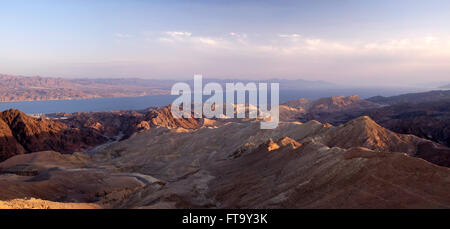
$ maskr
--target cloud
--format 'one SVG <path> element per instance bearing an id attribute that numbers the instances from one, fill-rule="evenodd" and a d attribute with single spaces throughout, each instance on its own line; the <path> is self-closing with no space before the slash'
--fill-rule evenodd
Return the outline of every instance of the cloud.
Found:
<path id="1" fill-rule="evenodd" d="M 350 57 L 348 56 L 359 57 L 363 56 L 370 57 L 381 57 L 385 56 L 412 59 L 436 57 L 450 57 L 450 40 L 447 38 L 441 38 L 432 36 L 414 37 L 395 39 L 389 39 L 374 41 L 368 41 L 364 42 L 358 41 L 336 41 L 317 38 L 312 38 L 297 36 L 277 36 L 281 38 L 289 38 L 291 42 L 274 41 L 259 46 L 255 45 L 253 49 L 271 53 L 275 55 L 296 56 L 300 56 L 304 55 L 309 56 L 338 57 Z"/>
<path id="2" fill-rule="evenodd" d="M 133 35 L 122 33 L 117 33 L 114 35 L 118 38 L 131 38 L 132 36 Z"/>
<path id="3" fill-rule="evenodd" d="M 215 46 L 219 43 L 215 40 L 210 38 L 206 38 L 201 37 L 197 38 L 199 42 L 204 44 L 212 46 Z"/>
<path id="4" fill-rule="evenodd" d="M 159 41 L 167 42 L 172 43 L 186 43 L 190 45 L 198 45 L 215 46 L 219 46 L 220 40 L 215 38 L 200 36 L 194 36 L 191 32 L 177 31 L 170 31 L 166 32 L 163 32 L 164 36 L 158 38 Z"/>
<path id="5" fill-rule="evenodd" d="M 191 37 L 192 33 L 188 32 L 176 31 L 169 31 L 164 33 L 170 36 L 170 37 L 178 39 L 182 39 L 187 37 Z"/>
<path id="6" fill-rule="evenodd" d="M 370 51 L 380 53 L 395 54 L 393 55 L 413 53 L 417 55 L 434 56 L 450 56 L 450 42 L 448 38 L 442 38 L 431 36 L 424 36 L 422 37 L 414 37 L 398 39 L 393 39 L 385 41 L 377 42 L 372 42 L 364 44 L 362 47 L 365 51 Z"/>
<path id="7" fill-rule="evenodd" d="M 228 34 L 233 37 L 241 39 L 245 39 L 247 38 L 247 34 L 243 33 L 239 33 L 231 32 Z"/>
<path id="8" fill-rule="evenodd" d="M 175 42 L 180 42 L 188 40 L 191 36 L 193 34 L 189 32 L 179 31 L 168 31 L 163 33 L 164 36 L 158 38 L 159 41 L 170 42 L 174 43 Z"/>
<path id="9" fill-rule="evenodd" d="M 293 34 L 279 34 L 278 37 L 283 38 L 291 38 L 289 39 L 295 38 L 299 38 L 302 36 L 299 34 L 295 34 L 295 33 Z"/>
<path id="10" fill-rule="evenodd" d="M 190 32 L 180 31 L 170 31 L 165 33 L 157 40 L 174 44 L 183 44 L 178 51 L 192 52 L 197 51 L 216 53 L 216 55 L 241 56 L 245 56 L 248 58 L 258 58 L 262 55 L 267 55 L 271 58 L 278 61 L 284 58 L 293 58 L 299 60 L 309 58 L 333 59 L 339 61 L 342 59 L 354 59 L 357 64 L 360 61 L 375 61 L 380 62 L 380 60 L 393 61 L 407 61 L 414 62 L 419 60 L 434 59 L 446 59 L 450 58 L 450 40 L 446 38 L 431 36 L 413 37 L 368 41 L 348 41 L 330 40 L 313 37 L 307 37 L 296 33 L 288 34 L 278 34 L 274 36 L 255 36 L 251 37 L 246 34 L 241 34 L 233 32 L 219 36 L 212 37 L 206 36 L 199 36 Z"/>
<path id="11" fill-rule="evenodd" d="M 327 80 L 334 77 L 342 77 L 348 81 L 356 82 L 360 79 L 375 79 L 392 80 L 388 77 L 398 78 L 404 80 L 408 77 L 418 77 L 425 72 L 431 72 L 439 77 L 443 77 L 447 71 L 450 75 L 450 66 L 446 63 L 450 62 L 450 39 L 446 37 L 423 35 L 425 36 L 358 40 L 341 40 L 302 35 L 297 33 L 283 34 L 250 34 L 231 32 L 219 35 L 200 35 L 193 32 L 181 31 L 169 31 L 156 34 L 151 40 L 147 50 L 156 56 L 147 55 L 149 60 L 156 59 L 168 66 L 176 64 L 179 68 L 177 74 L 199 71 L 216 76 L 231 75 L 235 76 L 256 75 L 263 77 L 286 76 L 293 76 L 302 77 L 307 79 L 316 78 Z M 158 54 L 156 50 L 165 50 Z M 165 69 L 160 69 L 162 74 Z"/>

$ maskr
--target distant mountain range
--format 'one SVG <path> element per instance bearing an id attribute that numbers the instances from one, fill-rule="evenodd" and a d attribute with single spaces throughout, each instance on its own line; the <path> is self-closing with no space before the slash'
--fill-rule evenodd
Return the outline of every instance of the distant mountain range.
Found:
<path id="1" fill-rule="evenodd" d="M 414 93 L 404 94 L 396 96 L 387 97 L 379 96 L 368 98 L 367 100 L 372 102 L 379 103 L 388 104 L 393 105 L 391 104 L 408 103 L 415 103 L 413 104 L 428 102 L 433 102 L 443 100 L 450 99 L 450 90 L 436 90 L 434 91 L 425 92 L 419 93 Z"/>
<path id="2" fill-rule="evenodd" d="M 116 97 L 133 97 L 160 94 L 169 94 L 172 86 L 178 82 L 184 82 L 193 85 L 193 80 L 184 80 L 180 81 L 172 80 L 141 79 L 137 78 L 109 79 L 74 79 L 41 77 L 37 76 L 33 77 L 16 76 L 0 74 L 0 102 L 23 101 L 52 100 L 62 100 Z M 281 89 L 328 88 L 334 85 L 323 81 L 288 80 L 271 79 L 258 82 L 279 82 Z M 241 82 L 246 83 L 259 81 L 254 81 L 242 79 L 227 80 L 219 79 L 209 79 L 205 78 L 203 83 L 214 82 L 221 84 Z"/>
<path id="3" fill-rule="evenodd" d="M 446 85 L 439 87 L 445 89 L 450 89 L 450 84 L 448 84 Z"/>
<path id="4" fill-rule="evenodd" d="M 278 79 L 274 78 L 265 80 L 243 79 L 235 78 L 237 79 L 222 79 L 208 78 L 204 78 L 203 81 L 204 84 L 211 82 L 218 83 L 224 86 L 227 83 L 235 83 L 240 82 L 245 84 L 250 83 L 280 83 L 280 89 L 306 89 L 325 88 L 329 88 L 337 86 L 332 83 L 324 81 L 312 81 L 300 79 L 286 80 L 288 79 Z M 192 84 L 192 80 L 190 81 L 184 81 L 189 84 Z"/>
<path id="5" fill-rule="evenodd" d="M 160 94 L 167 93 L 167 88 L 160 87 L 156 84 L 144 84 L 141 82 L 135 82 L 128 80 L 102 80 L 80 79 L 71 79 L 40 77 L 29 77 L 5 75 L 0 75 L 0 102 L 21 101 L 52 100 L 84 99 L 91 98 L 114 97 L 124 97 L 141 96 L 153 94 Z"/>

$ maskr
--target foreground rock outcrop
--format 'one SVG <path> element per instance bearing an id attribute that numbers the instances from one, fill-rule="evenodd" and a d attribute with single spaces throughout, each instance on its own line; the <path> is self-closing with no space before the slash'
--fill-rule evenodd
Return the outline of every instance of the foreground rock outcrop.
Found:
<path id="1" fill-rule="evenodd" d="M 171 128 L 176 128 L 195 129 L 202 126 L 202 120 L 191 118 L 175 119 L 171 114 L 170 107 L 163 107 L 161 108 L 153 108 L 141 111 L 121 111 L 67 114 L 57 114 L 48 118 L 36 118 L 29 116 L 18 110 L 12 109 L 6 111 L 0 112 L 0 161 L 5 160 L 15 155 L 40 151 L 51 150 L 63 153 L 72 153 L 78 151 L 86 151 L 103 144 L 125 139 L 135 133 L 145 131 L 159 126 Z"/>
<path id="2" fill-rule="evenodd" d="M 176 128 L 195 129 L 202 126 L 202 120 L 193 118 L 194 117 L 177 119 L 173 117 L 170 110 L 170 106 L 155 108 L 151 108 L 143 110 L 133 111 L 122 111 L 100 112 L 84 112 L 69 114 L 60 113 L 51 115 L 51 117 L 61 119 L 61 121 L 71 127 L 93 131 L 108 137 L 113 138 L 118 136 L 122 139 L 126 139 L 136 132 L 141 132 L 159 126 L 171 128 Z"/>
<path id="3" fill-rule="evenodd" d="M 12 109 L 6 111 L 0 112 L 0 162 L 15 155 L 46 150 L 54 150 L 63 153 L 71 153 L 92 147 L 99 144 L 106 142 L 108 139 L 101 134 L 88 130 L 81 130 L 77 128 L 72 128 L 61 122 L 42 118 L 34 118 L 27 115 L 18 110 Z"/>
<path id="4" fill-rule="evenodd" d="M 0 201 L 0 209 L 100 209 L 101 207 L 95 204 L 83 203 L 66 203 L 56 202 L 31 198 L 24 199 L 16 199 L 5 201 Z"/>

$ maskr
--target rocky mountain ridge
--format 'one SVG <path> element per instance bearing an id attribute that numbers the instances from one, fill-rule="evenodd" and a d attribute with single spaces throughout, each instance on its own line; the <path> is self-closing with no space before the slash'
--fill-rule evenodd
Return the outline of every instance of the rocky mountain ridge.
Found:
<path id="1" fill-rule="evenodd" d="M 396 132 L 406 134 L 412 134 L 450 147 L 450 96 L 449 91 L 433 91 L 429 92 L 403 95 L 383 98 L 379 97 L 369 98 L 369 102 L 375 106 L 360 106 L 354 102 L 352 106 L 329 110 L 324 109 L 320 112 L 306 110 L 302 108 L 298 108 L 290 103 L 286 103 L 280 107 L 281 118 L 287 121 L 297 121 L 306 122 L 310 120 L 317 120 L 321 122 L 330 123 L 334 125 L 339 125 L 361 116 L 368 116 L 384 127 Z M 330 98 L 320 99 L 326 101 Z"/>
<path id="2" fill-rule="evenodd" d="M 169 88 L 156 86 L 145 84 L 125 84 L 120 81 L 101 81 L 86 79 L 68 79 L 36 76 L 32 77 L 17 76 L 0 74 L 0 102 L 25 101 L 52 100 L 86 99 L 91 98 L 120 97 L 132 97 L 156 94 L 167 94 Z"/>
<path id="3" fill-rule="evenodd" d="M 11 109 L 0 113 L 0 161 L 4 160 L 15 155 L 40 151 L 47 150 L 55 150 L 64 153 L 71 153 L 85 149 L 102 143 L 108 140 L 103 135 L 87 130 L 82 130 L 75 128 L 71 128 L 61 122 L 45 119 L 39 119 L 31 117 L 15 109 Z"/>
<path id="4" fill-rule="evenodd" d="M 189 129 L 198 128 L 202 125 L 200 121 L 194 118 L 182 119 L 174 119 L 170 112 L 170 107 L 166 107 L 158 109 L 149 109 L 141 112 L 134 111 L 86 113 L 80 113 L 72 114 L 69 118 L 61 120 L 55 120 L 44 118 L 37 118 L 31 117 L 17 110 L 11 109 L 0 113 L 0 162 L 14 155 L 49 150 L 57 151 L 63 153 L 70 153 L 89 150 L 96 146 L 112 141 L 125 139 L 137 132 L 148 130 L 157 126 L 162 126 L 170 128 L 184 128 Z"/>
<path id="5" fill-rule="evenodd" d="M 313 121 L 305 123 L 293 122 L 283 122 L 274 130 L 259 130 L 259 121 L 233 122 L 194 129 L 156 127 L 150 130 L 135 134 L 129 138 L 101 149 L 91 156 L 83 154 L 64 155 L 54 152 L 41 152 L 16 156 L 0 164 L 0 170 L 11 175 L 0 177 L 0 199 L 9 203 L 28 197 L 64 204 L 77 203 L 89 204 L 105 208 L 449 208 L 450 204 L 448 193 L 450 189 L 450 169 L 436 165 L 416 157 L 419 150 L 416 144 L 426 140 L 412 136 L 396 134 L 378 125 L 368 117 L 361 117 L 338 127 Z M 16 172 L 25 170 L 31 173 L 21 175 Z"/>

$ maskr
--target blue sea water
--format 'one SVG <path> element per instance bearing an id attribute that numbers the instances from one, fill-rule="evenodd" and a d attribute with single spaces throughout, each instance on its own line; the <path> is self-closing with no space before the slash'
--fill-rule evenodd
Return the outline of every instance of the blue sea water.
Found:
<path id="1" fill-rule="evenodd" d="M 6 110 L 11 108 L 18 109 L 28 114 L 36 114 L 41 113 L 45 114 L 61 112 L 73 113 L 74 112 L 93 112 L 117 110 L 135 110 L 144 109 L 149 107 L 164 106 L 172 103 L 177 96 L 167 95 L 151 95 L 151 96 L 116 98 L 105 98 L 93 99 L 71 100 L 45 101 L 5 102 L 0 103 L 0 111 Z M 386 96 L 396 95 L 406 93 L 424 91 L 419 89 L 362 88 L 353 88 L 349 89 L 313 89 L 291 90 L 280 90 L 280 102 L 283 102 L 300 98 L 317 99 L 321 97 L 358 95 L 362 98 L 366 98 L 379 95 Z"/>

